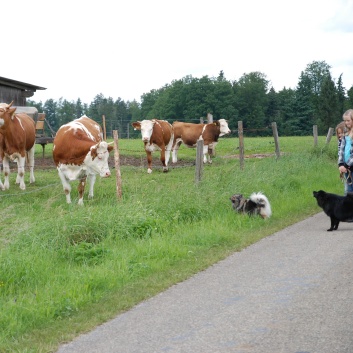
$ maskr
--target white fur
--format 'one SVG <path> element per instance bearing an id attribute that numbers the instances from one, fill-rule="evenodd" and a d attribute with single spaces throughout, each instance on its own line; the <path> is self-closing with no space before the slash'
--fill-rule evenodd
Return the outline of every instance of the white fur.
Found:
<path id="1" fill-rule="evenodd" d="M 270 203 L 266 196 L 263 193 L 259 192 L 255 193 L 255 192 L 250 195 L 250 200 L 256 203 L 257 204 L 264 206 L 260 208 L 260 215 L 264 218 L 269 218 L 272 214 Z"/>

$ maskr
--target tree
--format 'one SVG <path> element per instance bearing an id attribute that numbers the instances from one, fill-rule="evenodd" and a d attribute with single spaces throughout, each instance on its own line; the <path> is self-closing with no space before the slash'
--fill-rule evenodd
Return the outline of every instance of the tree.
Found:
<path id="1" fill-rule="evenodd" d="M 344 110 L 345 111 L 349 109 L 352 109 L 353 105 L 353 85 L 347 92 L 347 98 Z"/>
<path id="2" fill-rule="evenodd" d="M 276 97 L 278 106 L 278 115 L 277 121 L 278 131 L 280 135 L 284 135 L 288 136 L 295 135 L 292 124 L 293 121 L 296 116 L 294 109 L 295 102 L 296 98 L 296 91 L 292 89 L 287 89 L 285 88 L 281 91 L 279 91 Z"/>
<path id="3" fill-rule="evenodd" d="M 329 65 L 324 61 L 313 61 L 312 63 L 308 64 L 303 74 L 305 76 L 310 80 L 312 93 L 316 96 L 320 95 L 321 90 L 321 86 L 324 80 L 330 73 L 331 66 Z"/>
<path id="4" fill-rule="evenodd" d="M 268 108 L 268 99 L 267 94 L 269 81 L 267 79 L 266 75 L 260 72 L 253 72 L 243 75 L 235 84 L 236 100 L 240 118 L 243 122 L 244 128 L 251 129 L 262 129 L 265 127 L 264 122 L 266 112 Z M 255 130 L 253 134 L 259 134 Z"/>
<path id="5" fill-rule="evenodd" d="M 56 117 L 60 126 L 69 122 L 75 119 L 76 117 L 76 113 L 75 104 L 76 103 L 67 101 L 66 99 L 60 98 L 57 105 L 56 110 Z"/>
<path id="6" fill-rule="evenodd" d="M 76 118 L 79 118 L 85 114 L 85 110 L 83 104 L 82 106 L 82 102 L 80 98 L 78 98 L 77 102 L 76 100 L 75 109 L 76 113 L 75 114 Z"/>
<path id="7" fill-rule="evenodd" d="M 314 115 L 315 111 L 313 96 L 314 95 L 312 85 L 313 83 L 309 76 L 302 72 L 300 76 L 299 82 L 296 91 L 294 106 L 294 109 L 296 116 L 292 118 L 291 122 L 293 134 L 297 136 L 305 135 L 309 135 L 312 131 L 312 126 L 316 124 Z"/>
<path id="8" fill-rule="evenodd" d="M 339 115 L 342 116 L 345 110 L 345 104 L 346 100 L 345 89 L 343 86 L 342 79 L 342 75 L 341 73 L 337 82 L 337 90 L 338 108 Z"/>
<path id="9" fill-rule="evenodd" d="M 146 119 L 149 115 L 153 108 L 153 107 L 157 100 L 159 96 L 163 91 L 163 89 L 159 89 L 159 90 L 154 89 L 147 93 L 143 94 L 141 97 L 141 117 L 142 119 Z"/>
<path id="10" fill-rule="evenodd" d="M 214 111 L 213 113 L 215 118 L 218 119 L 223 118 L 227 120 L 230 127 L 238 128 L 236 123 L 238 115 L 237 109 L 235 108 L 234 101 L 234 94 L 231 83 L 225 79 L 225 78 L 222 70 L 217 78 L 213 83 L 214 85 Z"/>
<path id="11" fill-rule="evenodd" d="M 53 129 L 55 131 L 57 131 L 61 125 L 60 126 L 60 122 L 57 119 L 56 113 L 58 104 L 53 99 L 49 99 L 44 103 L 43 110 L 46 115 L 46 119 L 49 124 Z"/>
<path id="12" fill-rule="evenodd" d="M 318 122 L 319 130 L 323 134 L 330 127 L 335 127 L 339 121 L 341 116 L 338 97 L 337 91 L 334 83 L 332 79 L 330 74 L 327 75 L 321 85 L 321 89 L 318 101 L 318 112 L 320 117 Z"/>
<path id="13" fill-rule="evenodd" d="M 131 101 L 127 101 L 127 118 L 129 126 L 129 127 L 127 131 L 128 136 L 126 137 L 138 137 L 140 133 L 138 130 L 134 131 L 131 126 L 131 122 L 139 121 L 144 119 L 141 119 L 141 109 L 139 103 L 135 100 Z"/>
<path id="14" fill-rule="evenodd" d="M 26 105 L 27 106 L 31 107 L 35 107 L 37 109 L 39 113 L 43 112 L 43 105 L 41 101 L 37 103 L 37 102 L 31 100 L 27 100 Z"/>

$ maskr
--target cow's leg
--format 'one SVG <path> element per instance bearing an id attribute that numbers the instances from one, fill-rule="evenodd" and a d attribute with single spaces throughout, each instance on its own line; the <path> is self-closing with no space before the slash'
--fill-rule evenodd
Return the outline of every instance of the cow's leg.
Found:
<path id="1" fill-rule="evenodd" d="M 81 178 L 79 182 L 78 188 L 78 192 L 79 196 L 78 205 L 83 205 L 83 199 L 86 182 L 86 178 L 88 177 L 84 176 L 86 177 Z"/>
<path id="2" fill-rule="evenodd" d="M 150 151 L 146 151 L 147 156 L 148 168 L 147 172 L 150 174 L 152 173 L 152 153 Z"/>
<path id="3" fill-rule="evenodd" d="M 62 183 L 64 192 L 66 196 L 66 200 L 69 205 L 71 202 L 71 195 L 70 197 L 71 190 L 71 186 L 69 182 L 59 168 L 58 167 L 58 171 L 59 177 Z"/>
<path id="4" fill-rule="evenodd" d="M 1 168 L 3 165 L 3 161 L 0 156 L 0 190 L 5 190 L 5 188 L 3 184 L 2 185 L 1 176 Z"/>
<path id="5" fill-rule="evenodd" d="M 173 137 L 172 137 L 166 147 L 165 156 L 165 161 L 167 168 L 168 166 L 168 165 L 171 153 L 173 142 Z"/>
<path id="6" fill-rule="evenodd" d="M 215 152 L 215 148 L 218 142 L 214 142 L 210 144 L 209 143 L 208 152 L 208 161 L 211 165 L 212 161 L 211 156 L 214 156 Z"/>
<path id="7" fill-rule="evenodd" d="M 177 139 L 175 142 L 173 147 L 172 148 L 172 162 L 175 163 L 177 162 L 177 158 L 178 150 L 182 142 L 181 139 Z"/>
<path id="8" fill-rule="evenodd" d="M 90 174 L 89 176 L 88 174 L 89 190 L 89 198 L 93 198 L 94 194 L 94 186 L 96 179 L 96 175 L 94 174 Z"/>
<path id="9" fill-rule="evenodd" d="M 210 164 L 211 163 L 213 162 L 210 161 L 210 157 L 208 153 L 208 147 L 207 145 L 205 146 L 204 144 L 203 149 L 203 162 L 206 163 L 207 163 L 208 160 Z"/>
<path id="10" fill-rule="evenodd" d="M 34 161 L 35 145 L 28 151 L 28 160 L 30 175 L 30 183 L 34 183 L 35 182 L 34 171 Z"/>
<path id="11" fill-rule="evenodd" d="M 24 181 L 24 177 L 25 167 L 26 158 L 21 156 L 19 156 L 18 158 L 17 156 L 18 173 L 16 179 L 16 183 L 19 184 L 21 190 L 25 190 L 26 188 Z"/>
<path id="12" fill-rule="evenodd" d="M 5 190 L 5 188 L 1 180 L 1 176 L 0 178 L 0 190 Z M 1 174 L 1 167 L 2 163 L 0 163 L 0 176 Z"/>
<path id="13" fill-rule="evenodd" d="M 3 185 L 5 190 L 9 189 L 9 178 L 10 170 L 9 161 L 8 157 L 5 156 L 3 160 L 3 164 L 4 178 L 4 183 Z"/>
<path id="14" fill-rule="evenodd" d="M 162 163 L 163 167 L 163 172 L 168 172 L 168 165 L 167 167 L 168 161 L 166 163 L 166 151 L 165 147 L 162 147 L 161 152 L 160 159 Z"/>

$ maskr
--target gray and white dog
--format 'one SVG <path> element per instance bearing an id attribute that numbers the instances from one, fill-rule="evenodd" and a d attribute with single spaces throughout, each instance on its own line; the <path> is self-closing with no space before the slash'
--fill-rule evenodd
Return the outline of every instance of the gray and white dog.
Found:
<path id="1" fill-rule="evenodd" d="M 249 199 L 245 198 L 242 194 L 234 194 L 230 199 L 232 203 L 233 209 L 239 213 L 245 213 L 251 215 L 259 215 L 263 218 L 269 218 L 272 214 L 270 202 L 264 194 L 260 192 L 256 193 L 252 193 Z"/>

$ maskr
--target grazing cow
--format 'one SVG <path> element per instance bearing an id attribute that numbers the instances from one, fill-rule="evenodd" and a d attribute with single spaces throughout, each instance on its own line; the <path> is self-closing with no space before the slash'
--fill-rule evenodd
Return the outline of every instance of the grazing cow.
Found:
<path id="1" fill-rule="evenodd" d="M 212 163 L 211 159 L 212 149 L 216 146 L 219 137 L 230 133 L 227 121 L 223 118 L 212 123 L 202 124 L 197 124 L 180 122 L 176 121 L 173 123 L 174 135 L 174 143 L 172 149 L 172 162 L 175 163 L 177 162 L 177 152 L 182 142 L 188 147 L 192 148 L 196 147 L 198 140 L 202 139 L 204 142 L 203 152 L 204 158 L 204 163 L 208 162 Z"/>
<path id="2" fill-rule="evenodd" d="M 152 173 L 152 152 L 159 150 L 160 152 L 160 159 L 162 163 L 163 167 L 163 172 L 168 172 L 168 164 L 169 160 L 174 137 L 172 125 L 168 121 L 162 120 L 153 119 L 151 120 L 144 120 L 131 123 L 135 130 L 141 130 L 142 139 L 147 156 L 148 166 L 148 173 Z"/>
<path id="3" fill-rule="evenodd" d="M 71 203 L 71 198 L 70 194 L 71 190 L 70 181 L 81 180 L 78 187 L 79 197 L 78 204 L 83 206 L 83 196 L 87 177 L 90 185 L 89 193 L 89 197 L 93 199 L 93 191 L 97 173 L 102 177 L 109 177 L 111 173 L 109 169 L 108 162 L 109 154 L 113 148 L 107 142 L 103 141 L 103 136 L 101 126 L 97 123 L 86 116 L 80 118 L 72 121 L 60 127 L 53 141 L 53 158 L 57 168 L 66 196 L 67 203 Z"/>
<path id="4" fill-rule="evenodd" d="M 4 178 L 4 184 L 0 183 L 0 187 L 2 190 L 9 189 L 10 161 L 15 161 L 17 164 L 18 173 L 16 179 L 16 184 L 19 184 L 21 190 L 25 190 L 26 188 L 24 180 L 25 164 L 27 159 L 30 171 L 30 183 L 35 183 L 34 170 L 35 136 L 35 124 L 33 119 L 24 113 L 16 113 L 16 108 L 12 107 L 13 101 L 10 104 L 0 103 L 0 161 L 2 160 L 3 164 Z"/>

